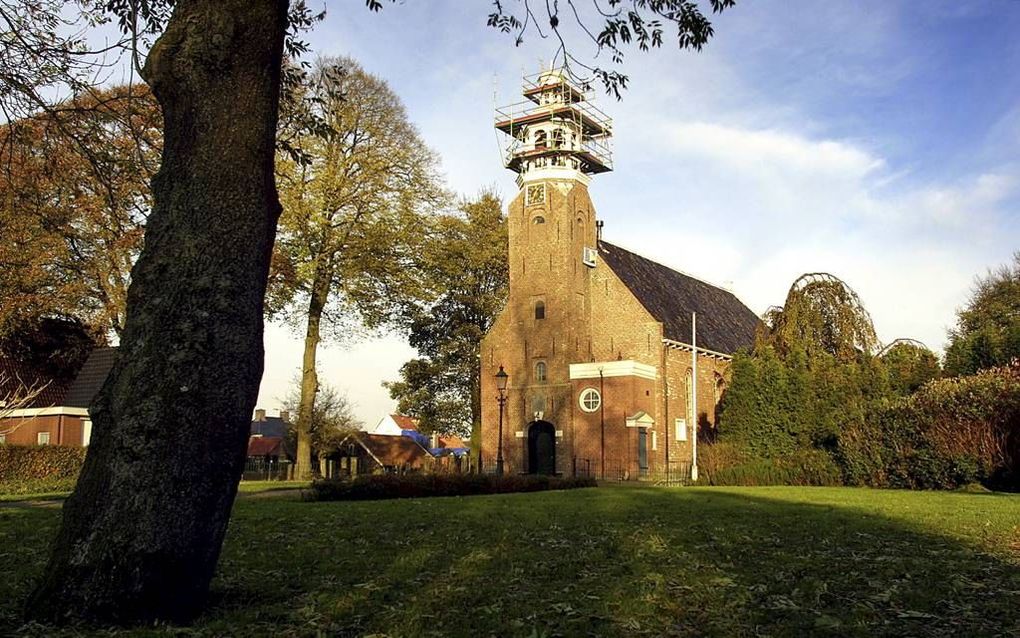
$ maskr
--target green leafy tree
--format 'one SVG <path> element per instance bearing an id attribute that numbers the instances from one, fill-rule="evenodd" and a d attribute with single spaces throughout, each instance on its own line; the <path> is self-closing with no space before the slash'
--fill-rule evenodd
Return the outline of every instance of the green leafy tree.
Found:
<path id="1" fill-rule="evenodd" d="M 774 458 L 812 447 L 831 450 L 836 444 L 839 433 L 851 424 L 863 421 L 870 407 L 890 395 L 886 370 L 871 353 L 877 342 L 871 319 L 856 293 L 842 281 L 830 274 L 812 273 L 799 277 L 790 288 L 785 305 L 767 312 L 752 353 L 739 355 L 734 359 L 731 382 L 723 399 L 720 415 L 719 440 L 736 444 L 755 457 Z"/>
<path id="2" fill-rule="evenodd" d="M 784 356 L 795 350 L 801 350 L 810 358 L 823 354 L 834 356 L 843 361 L 855 360 L 860 354 L 872 354 L 878 342 L 871 318 L 856 293 L 845 282 L 828 273 L 807 273 L 794 280 L 783 307 L 773 307 L 767 312 L 758 334 L 757 344 L 774 347 L 780 355 Z"/>
<path id="3" fill-rule="evenodd" d="M 386 384 L 401 413 L 417 417 L 423 432 L 455 433 L 464 437 L 480 423 L 479 358 L 480 342 L 505 302 L 508 288 L 507 241 L 506 221 L 500 200 L 493 191 L 483 191 L 474 199 L 461 201 L 458 214 L 444 216 L 437 220 L 431 241 L 425 252 L 425 267 L 430 278 L 442 292 L 435 302 L 427 306 L 414 308 L 409 321 L 410 344 L 417 348 L 420 356 L 403 364 L 400 380 Z"/>
<path id="4" fill-rule="evenodd" d="M 941 369 L 938 359 L 935 354 L 921 344 L 905 340 L 896 342 L 889 347 L 881 356 L 881 361 L 888 375 L 888 380 L 891 391 L 900 396 L 905 396 L 913 393 L 928 382 L 941 376 Z"/>
<path id="5" fill-rule="evenodd" d="M 1020 250 L 1014 254 L 1012 263 L 1000 267 L 977 280 L 967 305 L 957 312 L 957 325 L 950 332 L 945 358 L 945 371 L 951 375 L 963 375 L 972 374 L 982 369 L 1004 365 L 1020 356 Z"/>
<path id="6" fill-rule="evenodd" d="M 278 156 L 277 169 L 283 213 L 280 220 L 268 299 L 269 311 L 303 324 L 305 336 L 300 400 L 297 405 L 297 478 L 307 479 L 312 471 L 312 421 L 318 394 L 317 351 L 324 336 L 349 341 L 363 325 L 369 329 L 398 326 L 404 307 L 431 296 L 431 287 L 419 262 L 433 213 L 447 201 L 436 159 L 409 120 L 400 100 L 381 79 L 369 74 L 350 58 L 320 59 L 303 88 L 312 99 L 299 100 L 298 106 L 319 111 L 315 118 L 301 117 L 297 121 L 320 120 L 328 129 L 328 134 L 300 133 L 289 140 L 289 151 Z"/>
<path id="7" fill-rule="evenodd" d="M 262 374 L 264 301 L 275 234 L 281 209 L 275 182 L 274 159 L 285 54 L 294 57 L 306 49 L 293 35 L 309 12 L 301 0 L 111 0 L 100 5 L 115 16 L 141 67 L 141 72 L 163 109 L 164 133 L 161 167 L 152 181 L 153 207 L 147 222 L 144 247 L 132 271 L 119 357 L 93 407 L 94 436 L 75 491 L 64 505 L 60 530 L 41 582 L 27 603 L 27 614 L 36 620 L 137 623 L 189 620 L 203 608 L 224 537 L 243 464 L 250 420 Z M 580 59 L 566 41 L 572 32 L 589 36 L 596 55 L 604 50 L 614 66 L 628 45 L 644 50 L 661 46 L 665 26 L 673 30 L 680 49 L 700 49 L 713 34 L 711 24 L 692 0 L 670 0 L 593 3 L 570 1 L 545 3 L 543 20 L 534 19 L 537 3 L 518 3 L 509 15 L 499 3 L 487 22 L 522 42 L 529 29 L 553 32 L 565 58 Z M 61 29 L 46 20 L 32 22 L 32 12 L 22 12 L 29 27 L 8 21 L 3 34 L 19 32 L 29 51 L 11 57 L 11 47 L 0 48 L 0 103 L 13 94 L 37 104 L 53 88 L 43 76 L 9 82 L 20 71 L 61 66 L 23 63 L 56 50 L 59 62 L 76 59 L 73 42 L 48 37 Z M 592 73 L 612 88 L 627 78 L 595 67 Z M 732 6 L 732 0 L 707 0 L 713 12 Z M 365 0 L 371 10 L 381 9 L 381 0 Z M 158 36 L 147 54 L 143 50 L 151 36 Z M 576 31 L 565 27 L 572 19 L 580 25 Z M 4 0 L 3 7 L 25 5 Z"/>

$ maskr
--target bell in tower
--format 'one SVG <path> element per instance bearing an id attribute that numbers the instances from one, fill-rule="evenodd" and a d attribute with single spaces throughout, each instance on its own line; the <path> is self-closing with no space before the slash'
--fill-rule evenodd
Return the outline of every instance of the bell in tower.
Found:
<path id="1" fill-rule="evenodd" d="M 495 128 L 505 134 L 504 165 L 518 174 L 518 186 L 534 180 L 574 178 L 587 184 L 587 176 L 612 170 L 610 140 L 612 133 L 612 120 L 591 103 L 591 91 L 574 83 L 563 69 L 550 69 L 524 79 L 523 92 L 526 101 L 496 109 Z"/>

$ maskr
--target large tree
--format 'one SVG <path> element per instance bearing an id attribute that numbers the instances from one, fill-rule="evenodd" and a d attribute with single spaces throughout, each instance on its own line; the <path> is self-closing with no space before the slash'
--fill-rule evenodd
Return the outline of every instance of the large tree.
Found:
<path id="1" fill-rule="evenodd" d="M 424 432 L 454 433 L 465 436 L 480 424 L 480 395 L 478 386 L 480 371 L 479 345 L 505 301 L 508 287 L 507 230 L 500 199 L 491 191 L 484 191 L 475 199 L 462 201 L 458 214 L 444 216 L 436 222 L 436 229 L 425 253 L 425 266 L 431 281 L 439 287 L 441 294 L 434 303 L 414 308 L 409 321 L 410 344 L 418 350 L 419 356 L 402 365 L 400 380 L 386 384 L 401 413 L 417 417 Z"/>
<path id="2" fill-rule="evenodd" d="M 1005 365 L 1020 356 L 1020 250 L 1013 257 L 1013 262 L 988 273 L 977 280 L 967 305 L 957 312 L 957 326 L 950 331 L 945 357 L 945 367 L 948 374 L 959 375 L 972 374 L 982 369 Z"/>
<path id="3" fill-rule="evenodd" d="M 271 310 L 283 312 L 304 326 L 304 345 L 301 386 L 296 425 L 298 435 L 296 477 L 304 480 L 311 476 L 312 421 L 318 389 L 317 356 L 319 345 L 326 335 L 348 340 L 361 325 L 371 329 L 398 324 L 401 307 L 427 297 L 430 289 L 419 261 L 433 212 L 446 201 L 436 159 L 412 125 L 401 102 L 383 80 L 369 74 L 350 58 L 320 59 L 303 86 L 311 99 L 302 99 L 297 105 L 319 111 L 314 117 L 294 117 L 297 122 L 317 121 L 326 127 L 326 134 L 309 133 L 292 137 L 276 163 L 283 207 L 269 297 Z"/>
<path id="4" fill-rule="evenodd" d="M 152 182 L 154 206 L 146 228 L 144 248 L 133 270 L 118 358 L 91 411 L 95 431 L 76 490 L 64 505 L 62 522 L 44 578 L 29 600 L 28 613 L 37 619 L 128 622 L 190 619 L 202 608 L 219 553 L 245 457 L 250 419 L 263 367 L 263 299 L 279 207 L 273 172 L 281 67 L 288 5 L 285 0 L 180 0 L 161 37 L 147 56 L 143 74 L 164 111 L 164 144 L 160 169 Z"/>
<path id="5" fill-rule="evenodd" d="M 0 296 L 5 300 L 0 310 L 0 335 L 45 316 L 66 316 L 81 319 L 102 333 L 119 334 L 123 326 L 131 268 L 141 248 L 144 223 L 151 206 L 149 182 L 156 169 L 162 139 L 160 110 L 147 86 L 141 85 L 98 90 L 57 105 L 54 110 L 11 122 L 0 131 L 0 146 L 3 150 L 0 174 L 0 230 L 7 241 L 0 243 Z M 88 145 L 74 143 L 74 139 L 88 140 Z"/>
<path id="6" fill-rule="evenodd" d="M 152 184 L 154 207 L 148 221 L 144 247 L 133 270 L 119 357 L 93 407 L 94 435 L 76 490 L 65 504 L 61 526 L 42 580 L 29 601 L 28 614 L 36 619 L 130 622 L 189 619 L 202 608 L 220 550 L 244 460 L 250 419 L 262 371 L 263 300 L 280 206 L 274 185 L 275 138 L 289 3 L 285 0 L 111 0 L 101 4 L 117 14 L 124 29 L 162 32 L 146 57 L 143 75 L 163 109 L 164 125 L 162 164 Z M 700 48 L 712 34 L 710 23 L 690 0 L 612 0 L 605 6 L 593 2 L 587 14 L 604 28 L 589 30 L 597 50 L 611 49 L 614 62 L 628 42 L 643 48 L 662 44 L 662 23 L 676 27 L 679 48 Z M 17 75 L 16 61 L 5 53 L 0 59 L 0 101 L 14 92 L 30 101 L 40 97 L 39 85 Z M 533 3 L 522 2 L 527 20 L 504 12 L 500 2 L 488 19 L 491 25 L 522 35 L 534 22 Z M 561 17 L 578 16 L 578 0 L 544 4 L 544 22 L 559 39 Z M 714 11 L 730 5 L 733 0 L 708 0 Z M 45 37 L 27 43 L 40 42 L 43 53 L 54 47 Z M 381 7 L 379 0 L 365 0 L 373 10 Z M 3 1 L 4 9 L 20 5 Z M 162 28 L 168 7 L 173 11 Z"/>

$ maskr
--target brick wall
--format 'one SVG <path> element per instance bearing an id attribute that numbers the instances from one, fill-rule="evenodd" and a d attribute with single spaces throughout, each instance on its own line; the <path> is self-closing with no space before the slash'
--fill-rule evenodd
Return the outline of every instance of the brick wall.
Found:
<path id="1" fill-rule="evenodd" d="M 7 432 L 4 443 L 12 445 L 37 445 L 39 432 L 49 432 L 49 445 L 62 445 L 81 446 L 83 433 L 83 417 L 67 415 L 43 415 L 27 417 L 11 417 L 0 419 L 0 432 Z"/>

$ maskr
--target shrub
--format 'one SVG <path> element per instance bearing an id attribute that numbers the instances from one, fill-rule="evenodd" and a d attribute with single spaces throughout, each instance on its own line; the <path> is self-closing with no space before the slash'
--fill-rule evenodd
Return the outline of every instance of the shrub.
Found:
<path id="1" fill-rule="evenodd" d="M 891 487 L 949 489 L 976 482 L 1003 488 L 1020 489 L 1020 365 L 987 370 L 972 376 L 931 381 L 910 397 L 891 401 L 871 411 L 867 419 L 848 428 L 840 434 L 836 454 L 848 484 Z"/>
<path id="2" fill-rule="evenodd" d="M 764 458 L 749 456 L 733 446 L 722 443 L 701 446 L 699 456 L 705 460 L 701 463 L 706 482 L 711 485 L 742 485 L 746 486 L 767 485 L 841 485 L 843 477 L 839 467 L 828 452 L 816 449 L 801 449 L 773 458 Z"/>
<path id="3" fill-rule="evenodd" d="M 455 496 L 571 489 L 597 486 L 593 478 L 563 478 L 534 475 L 519 475 L 498 477 L 493 475 L 463 474 L 425 474 L 395 475 L 386 474 L 358 476 L 352 479 L 330 479 L 314 481 L 310 489 L 303 494 L 306 501 L 374 500 L 442 496 Z"/>
<path id="4" fill-rule="evenodd" d="M 0 493 L 9 494 L 54 491 L 65 491 L 73 489 L 84 460 L 86 449 L 66 446 L 22 446 L 0 445 Z"/>

